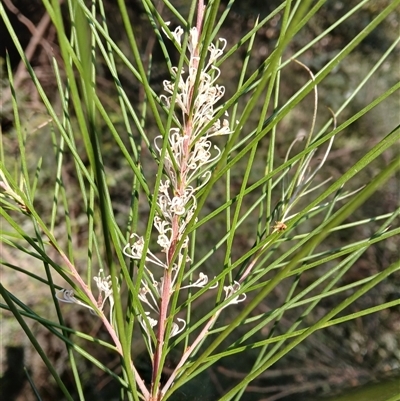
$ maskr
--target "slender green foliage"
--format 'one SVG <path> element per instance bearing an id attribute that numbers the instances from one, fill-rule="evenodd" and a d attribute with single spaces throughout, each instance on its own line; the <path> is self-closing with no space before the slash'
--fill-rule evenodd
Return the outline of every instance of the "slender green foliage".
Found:
<path id="1" fill-rule="evenodd" d="M 343 163 L 346 167 L 331 180 L 328 166 L 337 166 L 332 154 L 345 151 L 354 126 L 376 115 L 374 111 L 392 102 L 400 87 L 399 81 L 389 83 L 364 100 L 363 93 L 394 55 L 400 39 L 394 37 L 341 99 L 328 105 L 329 112 L 322 111 L 319 94 L 340 69 L 347 67 L 365 39 L 393 17 L 400 0 L 384 2 L 371 15 L 371 19 L 316 68 L 305 55 L 329 42 L 334 31 L 355 18 L 373 2 L 366 0 L 346 8 L 341 17 L 309 40 L 301 40 L 329 8 L 328 0 L 285 0 L 266 16 L 255 17 L 246 32 L 226 38 L 235 2 L 192 0 L 186 9 L 166 0 L 158 2 L 142 0 L 141 9 L 146 20 L 139 24 L 130 2 L 119 0 L 114 6 L 102 0 L 89 3 L 80 0 L 42 0 L 57 36 L 58 54 L 51 55 L 53 85 L 50 92 L 24 50 L 2 2 L 0 16 L 20 56 L 47 121 L 36 130 L 29 123 L 23 92 L 7 56 L 4 99 L 13 121 L 14 144 L 2 132 L 0 154 L 0 203 L 3 276 L 15 274 L 38 288 L 47 308 L 40 312 L 6 280 L 0 285 L 1 311 L 12 315 L 44 362 L 66 400 L 94 399 L 81 372 L 82 359 L 114 380 L 121 400 L 163 401 L 194 388 L 203 372 L 233 357 L 249 358 L 246 372 L 213 398 L 226 401 L 243 399 L 251 382 L 321 331 L 400 305 L 400 300 L 377 299 L 376 304 L 350 309 L 359 299 L 399 273 L 400 263 L 392 255 L 366 277 L 348 278 L 368 252 L 378 246 L 392 247 L 398 233 L 399 205 L 371 216 L 363 207 L 398 176 L 400 167 L 395 151 L 400 139 L 399 122 L 389 120 L 375 133 L 372 141 L 361 139 L 362 149 Z M 35 324 L 63 343 L 75 386 L 69 388 L 33 332 Z M 79 310 L 101 331 L 89 332 L 65 322 Z M 118 360 L 118 367 L 111 367 L 101 359 L 104 350 Z M 31 375 L 27 378 L 39 400 L 42 392 Z M 287 84 L 292 68 L 303 80 Z M 262 38 L 277 26 L 275 38 L 268 44 Z M 320 315 L 317 310 L 328 298 L 333 304 Z M 116 18 L 119 32 L 113 31 Z"/>

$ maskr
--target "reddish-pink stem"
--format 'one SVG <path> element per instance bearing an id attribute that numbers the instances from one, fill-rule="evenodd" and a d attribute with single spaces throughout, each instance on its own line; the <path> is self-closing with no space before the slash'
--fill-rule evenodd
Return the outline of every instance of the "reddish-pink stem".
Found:
<path id="1" fill-rule="evenodd" d="M 162 394 L 159 390 L 159 383 L 156 383 L 161 369 L 162 369 L 161 363 L 162 351 L 165 340 L 165 334 L 168 315 L 168 308 L 172 291 L 172 283 L 171 279 L 173 266 L 171 262 L 173 256 L 176 250 L 176 245 L 179 240 L 179 216 L 174 216 L 172 223 L 172 228 L 171 243 L 167 253 L 167 264 L 168 268 L 164 271 L 162 291 L 160 305 L 160 311 L 157 336 L 157 342 L 153 360 L 153 366 L 151 392 L 152 396 L 151 400 L 161 400 Z M 183 135 L 185 136 L 184 153 L 180 167 L 179 176 L 180 177 L 179 188 L 174 189 L 178 195 L 183 195 L 186 188 L 186 181 L 187 161 L 190 156 L 190 145 L 193 128 L 191 115 L 187 115 L 184 125 L 184 130 Z M 199 0 L 197 14 L 197 31 L 200 38 L 203 21 L 205 6 L 203 0 Z M 191 110 L 191 106 L 193 99 L 194 88 L 190 88 L 189 93 L 188 106 L 188 110 Z M 199 42 L 195 50 L 195 61 L 198 57 L 199 53 Z M 197 65 L 192 66 L 196 68 L 199 62 L 196 61 Z"/>
<path id="2" fill-rule="evenodd" d="M 93 294 L 82 278 L 78 272 L 75 267 L 64 253 L 54 245 L 52 241 L 50 240 L 53 246 L 57 251 L 65 262 L 73 277 L 78 283 L 90 300 L 92 302 L 93 308 L 103 323 L 110 335 L 116 347 L 118 353 L 124 357 L 121 343 L 118 337 L 116 332 L 104 314 L 103 311 L 97 308 L 97 302 Z M 131 360 L 131 369 L 133 370 L 136 382 L 146 400 L 150 399 L 150 393 L 146 387 L 144 382 L 137 371 Z"/>
<path id="3" fill-rule="evenodd" d="M 163 277 L 163 290 L 161 295 L 161 299 L 159 320 L 157 336 L 157 344 L 153 360 L 152 385 L 152 394 L 156 394 L 153 387 L 155 385 L 157 378 L 158 373 L 160 369 L 161 362 L 162 350 L 164 343 L 165 332 L 170 295 L 171 285 L 171 270 L 165 270 Z"/>
<path id="4" fill-rule="evenodd" d="M 163 395 L 166 393 L 173 383 L 176 377 L 179 372 L 179 370 L 190 356 L 200 342 L 200 341 L 204 339 L 208 332 L 210 328 L 214 323 L 223 309 L 220 309 L 213 315 L 204 327 L 198 336 L 194 341 L 191 346 L 186 349 L 179 362 L 170 376 L 167 382 L 164 386 L 162 390 Z"/>

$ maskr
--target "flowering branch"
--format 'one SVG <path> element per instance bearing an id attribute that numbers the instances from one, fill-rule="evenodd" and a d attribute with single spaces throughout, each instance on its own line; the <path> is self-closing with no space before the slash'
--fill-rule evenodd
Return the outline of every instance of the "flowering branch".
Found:
<path id="1" fill-rule="evenodd" d="M 134 232 L 131 236 L 135 243 L 126 245 L 123 250 L 125 255 L 136 260 L 145 259 L 144 272 L 138 297 L 141 302 L 150 309 L 141 319 L 141 325 L 147 336 L 151 349 L 150 330 L 157 326 L 155 350 L 152 356 L 153 372 L 151 390 L 152 399 L 160 399 L 159 383 L 164 345 L 168 338 L 177 335 L 185 328 L 186 324 L 182 319 L 177 319 L 180 324 L 171 321 L 169 334 L 166 333 L 170 300 L 173 293 L 183 288 L 204 288 L 208 282 L 208 277 L 200 272 L 198 280 L 189 285 L 177 287 L 178 270 L 191 260 L 186 256 L 189 238 L 184 238 L 186 227 L 192 219 L 197 208 L 196 192 L 207 183 L 211 176 L 209 166 L 221 156 L 221 150 L 211 143 L 210 137 L 231 134 L 228 119 L 221 120 L 214 118 L 219 108 L 215 106 L 225 94 L 225 88 L 216 83 L 221 71 L 214 65 L 226 46 L 226 39 L 218 39 L 221 45 L 218 49 L 213 43 L 208 46 L 208 58 L 200 69 L 200 40 L 205 8 L 203 1 L 199 1 L 198 6 L 196 27 L 190 28 L 187 49 L 189 54 L 188 58 L 187 71 L 182 68 L 179 75 L 176 66 L 170 70 L 172 81 L 164 80 L 163 85 L 166 95 L 159 96 L 169 110 L 175 114 L 175 119 L 181 122 L 180 126 L 171 128 L 166 138 L 159 136 L 154 139 L 155 147 L 161 156 L 161 142 L 167 139 L 170 151 L 166 153 L 163 160 L 166 179 L 161 181 L 157 197 L 157 212 L 153 224 L 158 233 L 157 243 L 164 255 L 164 261 L 157 257 L 149 250 L 143 255 L 144 239 Z M 178 27 L 169 35 L 180 47 L 182 44 L 183 28 Z M 218 312 L 206 326 L 191 348 L 195 348 L 219 314 Z M 162 277 L 157 281 L 154 277 L 150 264 L 162 269 Z M 242 302 L 243 296 L 238 299 L 234 297 L 231 302 Z M 181 363 L 192 353 L 187 351 Z M 232 291 L 237 291 L 239 284 L 234 284 Z M 175 91 L 176 95 L 173 105 L 171 100 Z M 150 313 L 157 315 L 157 319 L 151 318 Z M 176 112 L 175 108 L 179 109 L 179 116 Z M 178 250 L 178 243 L 182 244 Z M 144 321 L 147 316 L 146 325 Z"/>
<path id="2" fill-rule="evenodd" d="M 122 346 L 117 333 L 112 325 L 112 322 L 108 320 L 103 311 L 99 306 L 93 294 L 80 275 L 73 264 L 70 261 L 66 255 L 54 244 L 49 237 L 50 242 L 63 259 L 72 275 L 85 293 L 93 305 L 97 307 L 92 307 L 85 304 L 83 305 L 92 309 L 101 320 L 109 333 L 116 347 L 118 353 L 123 357 L 124 357 Z M 134 376 L 137 384 L 145 398 L 145 399 L 149 399 L 149 392 L 143 380 L 134 365 L 132 361 L 130 361 L 131 368 L 134 372 Z M 64 297 L 67 296 L 67 302 L 76 302 L 72 299 L 76 299 L 71 290 L 63 290 Z M 96 280 L 98 287 L 106 288 L 103 280 Z M 108 291 L 106 291 L 106 296 L 112 298 L 112 294 Z M 56 294 L 57 298 L 63 301 L 60 296 L 60 294 Z M 82 304 L 79 300 L 78 304 Z M 110 314 L 112 309 L 111 307 Z"/>

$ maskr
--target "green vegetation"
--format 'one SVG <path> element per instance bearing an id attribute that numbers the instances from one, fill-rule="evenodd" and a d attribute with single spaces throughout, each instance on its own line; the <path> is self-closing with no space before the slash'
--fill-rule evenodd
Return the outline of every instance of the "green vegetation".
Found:
<path id="1" fill-rule="evenodd" d="M 49 64 L 34 58 L 22 44 L 10 17 L 14 10 L 1 2 L 0 15 L 24 66 L 17 71 L 9 55 L 4 56 L 2 86 L 2 126 L 0 156 L 0 201 L 3 278 L 0 287 L 3 332 L 12 339 L 7 346 L 20 346 L 26 337 L 35 350 L 26 373 L 27 400 L 178 400 L 183 399 L 222 400 L 298 400 L 363 382 L 399 368 L 400 265 L 399 250 L 399 117 L 398 14 L 399 1 L 274 1 L 257 17 L 253 15 L 252 3 L 185 1 L 97 2 L 42 0 L 50 29 L 41 36 Z M 4 373 L 0 388 L 12 394 L 8 376 Z M 46 367 L 38 368 L 37 355 Z"/>

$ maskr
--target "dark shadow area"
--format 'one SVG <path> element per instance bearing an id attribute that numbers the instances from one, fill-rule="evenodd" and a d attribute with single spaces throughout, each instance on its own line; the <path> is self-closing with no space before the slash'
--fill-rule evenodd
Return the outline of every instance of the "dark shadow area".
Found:
<path id="1" fill-rule="evenodd" d="M 11 401 L 15 400 L 17 396 L 21 394 L 25 384 L 26 380 L 24 361 L 24 347 L 5 347 L 6 355 L 6 362 L 7 368 L 4 374 L 0 379 L 0 389 L 1 399 L 4 401 Z"/>

